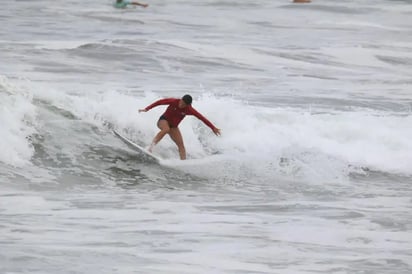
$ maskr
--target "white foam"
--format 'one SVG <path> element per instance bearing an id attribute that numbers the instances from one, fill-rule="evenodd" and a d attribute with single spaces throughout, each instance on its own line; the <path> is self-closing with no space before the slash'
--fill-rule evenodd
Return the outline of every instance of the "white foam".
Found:
<path id="1" fill-rule="evenodd" d="M 17 166 L 22 166 L 28 163 L 34 151 L 29 138 L 35 131 L 34 123 L 35 125 L 36 110 L 31 101 L 32 99 L 31 95 L 27 92 L 23 91 L 12 85 L 6 77 L 0 75 L 0 134 L 1 138 L 0 147 L 0 161 L 6 164 Z"/>
<path id="2" fill-rule="evenodd" d="M 412 115 L 398 115 L 384 112 L 356 109 L 350 112 L 334 111 L 327 113 L 313 113 L 313 109 L 270 108 L 252 105 L 230 98 L 221 98 L 207 94 L 194 99 L 194 107 L 222 130 L 222 137 L 216 137 L 211 130 L 194 117 L 187 117 L 180 126 L 184 139 L 189 158 L 196 159 L 209 158 L 210 162 L 219 161 L 224 158 L 250 164 L 256 168 L 282 169 L 282 172 L 294 172 L 298 170 L 301 175 L 321 175 L 348 172 L 348 166 L 365 167 L 386 172 L 409 174 L 412 169 L 412 129 Z M 77 116 L 103 128 L 109 122 L 116 128 L 125 132 L 132 138 L 148 146 L 157 131 L 156 122 L 165 109 L 164 105 L 157 107 L 146 113 L 138 113 L 138 109 L 145 107 L 160 97 L 152 93 L 148 93 L 143 97 L 135 97 L 130 94 L 111 91 L 97 94 L 89 93 L 86 97 L 70 95 L 57 97 L 58 100 L 54 102 L 71 111 Z M 178 159 L 176 147 L 170 138 L 166 137 L 153 151 L 164 159 Z M 216 153 L 224 156 L 222 159 L 212 155 Z M 189 161 L 186 165 L 194 165 Z"/>
<path id="3" fill-rule="evenodd" d="M 315 114 L 308 110 L 299 110 L 283 108 L 266 108 L 246 105 L 241 102 L 210 97 L 203 97 L 197 104 L 222 128 L 223 138 L 206 138 L 207 147 L 212 147 L 224 154 L 235 155 L 242 158 L 252 159 L 259 165 L 263 162 L 276 162 L 281 158 L 294 159 L 294 164 L 305 165 L 310 170 L 314 169 L 318 172 L 324 171 L 324 167 L 331 166 L 329 172 L 336 168 L 340 169 L 346 165 L 353 165 L 391 172 L 409 173 L 412 168 L 412 145 L 409 140 L 412 136 L 412 129 L 409 125 L 412 121 L 412 115 L 401 116 L 363 110 L 357 110 L 353 112 L 338 112 Z M 337 164 L 330 166 L 332 160 Z"/>

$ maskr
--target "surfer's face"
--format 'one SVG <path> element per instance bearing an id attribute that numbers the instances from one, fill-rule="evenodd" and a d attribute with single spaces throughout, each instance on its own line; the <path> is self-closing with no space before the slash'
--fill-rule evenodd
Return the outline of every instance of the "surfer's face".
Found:
<path id="1" fill-rule="evenodd" d="M 185 108 L 187 105 L 181 98 L 178 105 L 179 108 Z"/>

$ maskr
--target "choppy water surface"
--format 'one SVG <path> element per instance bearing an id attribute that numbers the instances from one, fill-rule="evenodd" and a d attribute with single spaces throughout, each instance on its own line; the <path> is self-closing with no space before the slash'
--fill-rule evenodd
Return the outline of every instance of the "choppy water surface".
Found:
<path id="1" fill-rule="evenodd" d="M 151 1 L 149 8 L 114 9 L 109 1 L 36 1 L 5 1 L 0 12 L 0 273 L 402 273 L 412 273 L 412 187 L 412 100 L 410 87 L 412 83 L 412 7 L 410 1 L 315 1 L 309 4 L 293 4 L 289 1 Z M 147 145 L 157 132 L 155 123 L 164 108 L 159 107 L 140 115 L 137 110 L 162 97 L 179 97 L 186 93 L 193 94 L 195 107 L 223 131 L 219 139 L 197 119 L 188 116 L 180 126 L 190 159 L 180 162 L 174 144 L 166 137 L 154 151 L 163 160 L 160 166 L 146 161 L 110 133 L 115 128 L 142 145 Z"/>

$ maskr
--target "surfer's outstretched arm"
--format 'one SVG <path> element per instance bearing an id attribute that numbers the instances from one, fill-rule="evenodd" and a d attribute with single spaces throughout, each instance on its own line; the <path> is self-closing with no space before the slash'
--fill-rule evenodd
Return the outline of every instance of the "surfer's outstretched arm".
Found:
<path id="1" fill-rule="evenodd" d="M 132 1 L 131 3 L 130 1 L 130 4 L 140 6 L 145 8 L 148 7 L 148 4 L 144 3 L 140 3 L 136 1 Z"/>
<path id="2" fill-rule="evenodd" d="M 190 111 L 192 115 L 193 115 L 199 119 L 210 128 L 211 128 L 215 135 L 219 136 L 221 135 L 220 131 L 221 130 L 216 127 L 205 117 L 192 107 L 191 107 Z"/>
<path id="3" fill-rule="evenodd" d="M 213 128 L 212 130 L 216 136 L 220 136 L 221 134 L 220 130 L 221 131 L 219 128 Z"/>
<path id="4" fill-rule="evenodd" d="M 174 101 L 176 99 L 172 98 L 167 98 L 165 99 L 161 99 L 157 101 L 156 101 L 150 105 L 143 109 L 139 109 L 139 112 L 146 112 L 155 107 L 161 105 L 168 105 Z"/>

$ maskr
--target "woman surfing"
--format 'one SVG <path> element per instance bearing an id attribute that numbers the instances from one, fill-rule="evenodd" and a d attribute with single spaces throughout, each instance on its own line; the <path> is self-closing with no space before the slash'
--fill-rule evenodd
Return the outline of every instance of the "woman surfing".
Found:
<path id="1" fill-rule="evenodd" d="M 154 138 L 148 150 L 152 152 L 154 146 L 167 134 L 169 134 L 171 138 L 176 144 L 178 148 L 181 161 L 186 159 L 186 152 L 182 136 L 178 126 L 183 119 L 187 115 L 193 115 L 199 119 L 209 127 L 211 128 L 215 135 L 220 136 L 220 129 L 216 128 L 212 123 L 196 110 L 191 105 L 192 101 L 192 97 L 189 95 L 184 95 L 181 99 L 175 98 L 171 98 L 161 99 L 155 102 L 143 109 L 140 109 L 139 112 L 146 112 L 155 107 L 161 105 L 168 105 L 167 109 L 160 117 L 157 123 L 157 125 L 160 130 Z"/>

